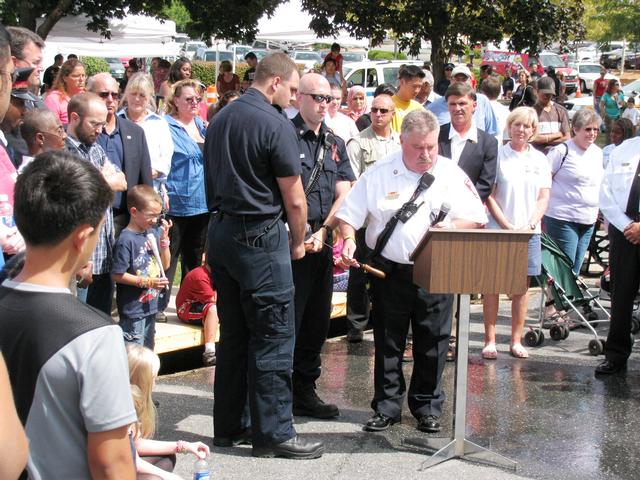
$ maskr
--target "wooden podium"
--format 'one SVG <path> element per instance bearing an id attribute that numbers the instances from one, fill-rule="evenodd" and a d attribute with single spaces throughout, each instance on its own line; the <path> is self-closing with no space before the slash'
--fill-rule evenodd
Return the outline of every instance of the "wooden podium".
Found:
<path id="1" fill-rule="evenodd" d="M 516 470 L 516 462 L 473 443 L 465 438 L 469 327 L 470 297 L 471 293 L 523 294 L 528 286 L 527 271 L 528 241 L 533 232 L 525 231 L 470 229 L 430 229 L 412 254 L 411 259 L 414 263 L 414 283 L 431 293 L 445 293 L 460 294 L 460 306 L 458 311 L 457 346 L 454 409 L 454 438 L 435 438 L 421 439 L 416 445 L 435 451 L 422 467 L 427 468 L 452 458 L 459 458 Z"/>

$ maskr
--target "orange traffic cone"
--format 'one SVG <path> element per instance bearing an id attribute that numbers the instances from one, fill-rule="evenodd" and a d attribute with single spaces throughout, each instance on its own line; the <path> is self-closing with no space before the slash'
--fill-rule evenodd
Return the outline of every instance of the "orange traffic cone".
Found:
<path id="1" fill-rule="evenodd" d="M 212 104 L 217 102 L 218 98 L 217 90 L 215 85 L 210 85 L 207 87 L 206 96 L 206 101 L 208 105 Z"/>
<path id="2" fill-rule="evenodd" d="M 582 96 L 581 88 L 580 87 L 580 83 L 579 78 L 577 82 L 577 87 L 575 95 L 576 98 L 581 98 Z"/>

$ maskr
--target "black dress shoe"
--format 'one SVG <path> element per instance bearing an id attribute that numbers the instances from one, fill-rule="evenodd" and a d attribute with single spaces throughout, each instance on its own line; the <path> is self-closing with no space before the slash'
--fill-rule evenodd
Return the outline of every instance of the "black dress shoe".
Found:
<path id="1" fill-rule="evenodd" d="M 625 371 L 626 369 L 626 363 L 615 363 L 606 359 L 600 363 L 595 369 L 595 375 L 607 375 Z"/>
<path id="2" fill-rule="evenodd" d="M 252 434 L 251 429 L 247 428 L 240 433 L 229 437 L 214 436 L 213 441 L 213 445 L 219 447 L 227 448 L 230 447 L 234 447 L 240 445 L 252 445 Z"/>
<path id="3" fill-rule="evenodd" d="M 321 457 L 325 450 L 323 442 L 313 442 L 307 441 L 298 436 L 292 438 L 279 444 L 271 446 L 253 447 L 252 454 L 253 457 L 267 458 L 278 457 L 292 459 L 313 459 Z"/>
<path id="4" fill-rule="evenodd" d="M 365 431 L 369 431 L 373 432 L 384 431 L 388 429 L 392 425 L 396 423 L 400 423 L 400 418 L 393 418 L 379 412 L 376 412 L 374 416 L 369 419 L 363 427 Z"/>
<path id="5" fill-rule="evenodd" d="M 347 336 L 347 340 L 348 342 L 353 344 L 357 343 L 361 343 L 363 340 L 363 331 L 359 329 L 355 328 L 352 328 L 348 331 Z"/>
<path id="6" fill-rule="evenodd" d="M 439 421 L 439 417 L 432 415 L 424 415 L 418 419 L 417 429 L 424 432 L 431 433 L 441 432 L 441 426 Z"/>

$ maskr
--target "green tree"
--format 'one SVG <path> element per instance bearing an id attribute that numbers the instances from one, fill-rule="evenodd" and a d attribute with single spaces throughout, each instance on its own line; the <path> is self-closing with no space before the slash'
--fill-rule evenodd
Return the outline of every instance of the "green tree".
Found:
<path id="1" fill-rule="evenodd" d="M 590 39 L 604 41 L 625 39 L 629 41 L 640 42 L 640 6 L 638 0 L 586 0 L 586 9 L 590 14 L 587 18 L 587 32 Z"/>
<path id="2" fill-rule="evenodd" d="M 187 32 L 191 21 L 191 15 L 189 11 L 181 0 L 170 0 L 170 4 L 166 6 L 162 9 L 162 16 L 175 22 L 177 31 L 180 32 Z"/>
<path id="3" fill-rule="evenodd" d="M 0 5 L 0 17 L 4 25 L 19 25 L 37 32 L 44 40 L 53 27 L 64 15 L 87 15 L 90 20 L 87 26 L 90 30 L 98 32 L 110 39 L 110 33 L 108 29 L 108 18 L 123 18 L 128 14 L 142 14 L 153 15 L 163 19 L 162 8 L 170 4 L 170 0 L 111 0 L 107 2 L 99 0 L 85 0 L 81 1 L 65 0 L 4 0 Z M 36 20 L 44 15 L 44 22 L 36 29 Z"/>

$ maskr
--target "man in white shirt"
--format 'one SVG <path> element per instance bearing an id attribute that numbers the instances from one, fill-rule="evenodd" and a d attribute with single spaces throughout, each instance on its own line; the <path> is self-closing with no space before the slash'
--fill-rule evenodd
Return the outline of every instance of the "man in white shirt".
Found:
<path id="1" fill-rule="evenodd" d="M 498 77 L 494 76 L 488 76 L 482 83 L 480 88 L 483 94 L 486 95 L 489 100 L 497 120 L 498 126 L 498 132 L 495 136 L 498 142 L 498 145 L 502 145 L 505 133 L 505 129 L 507 124 L 507 117 L 509 116 L 510 112 L 508 107 L 498 101 L 501 90 L 501 86 Z"/>
<path id="2" fill-rule="evenodd" d="M 640 137 L 635 137 L 622 143 L 611 152 L 600 191 L 600 210 L 609 223 L 608 235 L 610 244 L 609 259 L 612 291 L 611 296 L 611 323 L 605 346 L 605 360 L 596 367 L 595 374 L 608 375 L 626 370 L 627 361 L 631 353 L 633 342 L 631 331 L 631 322 L 635 299 L 640 285 L 640 179 L 638 175 L 638 165 L 640 161 Z"/>
<path id="3" fill-rule="evenodd" d="M 394 115 L 395 105 L 390 95 L 380 94 L 373 99 L 370 113 L 372 124 L 350 140 L 347 146 L 347 151 L 354 174 L 358 177 L 380 160 L 400 149 L 400 141 L 399 136 L 391 127 L 391 122 Z M 351 343 L 360 343 L 363 338 L 363 331 L 369 321 L 370 301 L 366 286 L 367 281 L 365 272 L 358 269 L 351 269 L 349 276 L 347 291 L 347 319 L 350 326 L 347 335 L 347 340 Z M 357 260 L 363 260 L 368 252 L 364 241 L 365 229 L 361 228 L 356 232 Z"/>
<path id="4" fill-rule="evenodd" d="M 366 245 L 375 252 L 371 263 L 385 271 L 386 278 L 371 277 L 371 295 L 376 318 L 374 324 L 375 360 L 374 379 L 375 391 L 372 403 L 374 414 L 363 427 L 368 431 L 381 431 L 400 421 L 406 387 L 402 370 L 402 360 L 409 324 L 412 328 L 414 365 L 408 395 L 408 406 L 418 422 L 418 430 L 437 433 L 441 428 L 439 420 L 445 398 L 441 380 L 450 332 L 452 296 L 445 294 L 429 294 L 413 283 L 413 265 L 409 257 L 445 203 L 450 205 L 449 215 L 437 225 L 458 228 L 477 228 L 488 221 L 476 189 L 461 169 L 450 161 L 438 156 L 438 121 L 430 112 L 417 110 L 409 113 L 404 119 L 401 132 L 401 149 L 362 175 L 337 212 L 344 241 L 342 256 L 345 263 L 354 267 L 359 265 L 354 256 L 356 249 L 354 232 L 366 224 Z M 404 222 L 398 222 L 384 245 L 378 244 L 379 238 L 392 218 L 402 208 Z"/>

